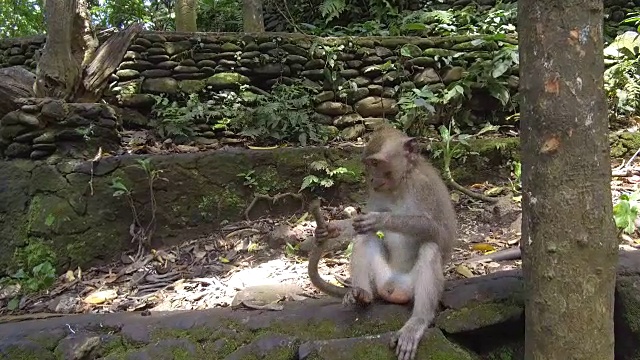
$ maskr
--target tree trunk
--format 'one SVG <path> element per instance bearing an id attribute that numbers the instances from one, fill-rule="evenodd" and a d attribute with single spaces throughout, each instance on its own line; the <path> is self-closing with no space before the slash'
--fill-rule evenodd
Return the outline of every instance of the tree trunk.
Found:
<path id="1" fill-rule="evenodd" d="M 175 6 L 175 19 L 176 31 L 191 32 L 197 31 L 197 0 L 177 0 Z"/>
<path id="2" fill-rule="evenodd" d="M 243 28 L 244 32 L 249 33 L 253 33 L 264 32 L 263 8 L 263 4 L 262 0 L 243 0 Z"/>
<path id="3" fill-rule="evenodd" d="M 46 1 L 45 6 L 45 17 L 47 24 L 47 39 L 42 55 L 38 61 L 34 86 L 35 95 L 39 97 L 52 97 L 72 100 L 81 85 L 83 70 L 89 63 L 93 59 L 98 42 L 92 30 L 90 14 L 86 0 L 74 0 L 72 1 Z"/>
<path id="4" fill-rule="evenodd" d="M 522 233 L 523 267 L 527 294 L 526 313 L 525 360 L 562 359 L 601 360 L 614 359 L 613 316 L 617 253 L 617 242 L 612 210 L 607 112 L 603 83 L 604 60 L 602 38 L 603 0 L 576 0 L 562 3 L 554 0 L 519 0 L 518 12 L 521 89 L 521 114 L 523 209 Z"/>

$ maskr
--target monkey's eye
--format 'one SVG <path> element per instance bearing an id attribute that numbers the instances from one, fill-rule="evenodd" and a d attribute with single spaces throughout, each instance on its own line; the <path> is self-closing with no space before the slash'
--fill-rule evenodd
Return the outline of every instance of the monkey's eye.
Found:
<path id="1" fill-rule="evenodd" d="M 383 175 L 385 176 L 383 177 L 390 178 L 392 177 L 392 172 L 390 171 L 385 171 Z"/>

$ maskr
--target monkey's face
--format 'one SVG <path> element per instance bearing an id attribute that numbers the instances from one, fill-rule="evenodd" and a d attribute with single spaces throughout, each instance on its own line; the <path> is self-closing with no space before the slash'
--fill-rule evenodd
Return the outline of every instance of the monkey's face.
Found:
<path id="1" fill-rule="evenodd" d="M 368 183 L 375 192 L 390 192 L 396 189 L 401 179 L 401 169 L 406 166 L 404 159 L 400 158 L 397 160 L 392 162 L 386 159 L 374 156 L 364 159 L 365 171 Z"/>

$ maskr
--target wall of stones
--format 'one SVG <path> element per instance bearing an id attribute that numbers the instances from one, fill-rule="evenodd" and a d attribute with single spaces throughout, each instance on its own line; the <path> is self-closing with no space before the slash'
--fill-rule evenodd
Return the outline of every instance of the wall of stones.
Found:
<path id="1" fill-rule="evenodd" d="M 399 111 L 398 103 L 401 89 L 426 86 L 435 89 L 462 78 L 462 70 L 478 59 L 490 59 L 499 46 L 493 43 L 476 43 L 474 35 L 441 38 L 389 37 L 327 38 L 284 33 L 247 34 L 235 33 L 206 33 L 142 32 L 133 42 L 113 76 L 111 89 L 105 93 L 105 99 L 111 103 L 145 112 L 153 102 L 151 94 L 203 93 L 220 92 L 238 89 L 238 85 L 247 85 L 247 91 L 259 94 L 269 90 L 276 83 L 291 84 L 296 78 L 317 91 L 314 121 L 332 128 L 332 132 L 348 140 L 361 136 L 369 126 L 394 117 Z M 0 66 L 21 65 L 34 69 L 35 55 L 42 43 L 41 36 L 27 39 L 7 40 L 0 43 Z M 476 109 L 479 114 L 496 109 L 497 100 L 489 97 Z M 217 137 L 206 123 L 201 130 L 196 129 L 196 138 Z M 518 90 L 517 67 L 511 70 L 510 82 L 512 95 Z M 411 57 L 401 56 L 402 48 L 410 50 Z M 328 80 L 327 74 L 331 74 L 336 79 Z"/>

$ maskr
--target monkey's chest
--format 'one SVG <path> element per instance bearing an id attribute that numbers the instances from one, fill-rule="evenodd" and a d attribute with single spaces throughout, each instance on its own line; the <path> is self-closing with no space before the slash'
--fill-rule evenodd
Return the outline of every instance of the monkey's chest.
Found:
<path id="1" fill-rule="evenodd" d="M 403 234 L 386 231 L 384 235 L 384 245 L 386 252 L 388 263 L 390 267 L 399 272 L 407 273 L 410 272 L 416 259 L 418 251 L 417 245 L 410 242 Z"/>

